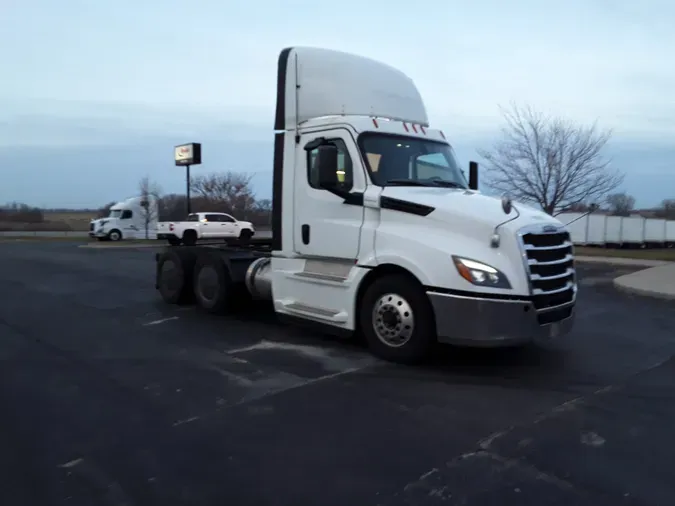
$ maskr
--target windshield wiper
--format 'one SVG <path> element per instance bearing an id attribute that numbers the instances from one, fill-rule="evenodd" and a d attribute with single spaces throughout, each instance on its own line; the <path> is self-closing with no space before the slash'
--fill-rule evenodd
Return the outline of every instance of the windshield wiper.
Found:
<path id="1" fill-rule="evenodd" d="M 428 183 L 421 181 L 413 179 L 391 179 L 386 182 L 387 185 L 410 186 L 417 186 L 426 187 L 430 186 Z"/>
<path id="2" fill-rule="evenodd" d="M 431 180 L 430 183 L 434 184 L 434 185 L 443 187 L 452 188 L 466 188 L 462 185 L 452 181 L 440 180 Z"/>
<path id="3" fill-rule="evenodd" d="M 436 179 L 427 179 L 423 180 L 411 179 L 391 179 L 385 183 L 389 185 L 406 186 L 433 187 L 434 186 L 440 187 L 453 188 L 465 188 L 464 186 L 455 182 L 451 181 Z"/>

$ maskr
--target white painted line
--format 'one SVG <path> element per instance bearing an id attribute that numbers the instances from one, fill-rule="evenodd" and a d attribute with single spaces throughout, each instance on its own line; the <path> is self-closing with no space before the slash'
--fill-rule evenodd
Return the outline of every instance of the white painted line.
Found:
<path id="1" fill-rule="evenodd" d="M 157 325 L 165 322 L 179 319 L 179 317 L 177 316 L 172 316 L 174 317 L 170 317 L 153 321 L 143 324 L 144 326 L 148 326 Z"/>
<path id="2" fill-rule="evenodd" d="M 193 422 L 199 420 L 200 417 L 196 416 L 184 420 L 180 420 L 174 423 L 173 424 L 174 427 L 177 426 Z"/>
<path id="3" fill-rule="evenodd" d="M 73 460 L 59 466 L 57 467 L 64 468 L 71 468 L 83 462 L 84 459 L 80 458 L 78 458 Z"/>

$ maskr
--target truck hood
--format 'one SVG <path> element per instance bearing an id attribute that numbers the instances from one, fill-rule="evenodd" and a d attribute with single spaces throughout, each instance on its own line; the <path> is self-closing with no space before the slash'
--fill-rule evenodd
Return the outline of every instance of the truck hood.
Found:
<path id="1" fill-rule="evenodd" d="M 495 226 L 519 215 L 515 210 L 507 216 L 502 209 L 501 199 L 488 196 L 472 190 L 445 188 L 413 187 L 385 187 L 381 195 L 433 207 L 435 209 L 427 218 L 449 224 L 457 231 L 461 230 L 471 236 L 482 235 L 487 241 Z M 521 203 L 514 202 L 514 206 L 520 214 L 518 218 L 502 227 L 502 229 L 514 231 L 526 225 L 533 224 L 550 224 L 558 226 L 563 224 L 548 214 Z"/>
<path id="2" fill-rule="evenodd" d="M 95 225 L 95 226 L 107 223 L 109 223 L 116 220 L 116 218 L 113 218 L 106 217 L 102 218 L 94 219 L 89 222 Z"/>

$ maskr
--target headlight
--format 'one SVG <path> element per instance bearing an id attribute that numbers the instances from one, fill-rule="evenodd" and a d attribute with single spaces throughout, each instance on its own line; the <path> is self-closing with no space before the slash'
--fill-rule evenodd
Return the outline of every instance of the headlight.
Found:
<path id="1" fill-rule="evenodd" d="M 505 275 L 498 270 L 491 266 L 469 259 L 454 256 L 452 257 L 458 272 L 464 279 L 473 284 L 479 286 L 489 287 L 510 289 L 511 285 Z"/>

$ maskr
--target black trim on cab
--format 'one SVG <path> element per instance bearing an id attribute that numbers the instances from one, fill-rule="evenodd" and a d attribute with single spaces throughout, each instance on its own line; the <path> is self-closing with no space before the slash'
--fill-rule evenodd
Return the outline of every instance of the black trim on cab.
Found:
<path id="1" fill-rule="evenodd" d="M 283 206 L 282 202 L 283 194 L 283 168 L 285 133 L 276 133 L 274 143 L 273 189 L 272 202 L 272 215 L 271 219 L 272 231 L 272 250 L 282 250 L 282 214 Z"/>
<path id="2" fill-rule="evenodd" d="M 273 180 L 272 211 L 272 250 L 282 250 L 282 229 L 283 191 L 284 151 L 285 133 L 276 133 L 274 143 Z M 288 61 L 292 48 L 286 48 L 281 51 L 278 61 L 276 111 L 274 129 L 278 131 L 285 130 L 286 83 L 287 79 Z"/>
<path id="3" fill-rule="evenodd" d="M 385 196 L 380 196 L 380 205 L 381 209 L 386 209 L 421 216 L 427 216 L 436 209 L 433 207 Z"/>
<path id="4" fill-rule="evenodd" d="M 385 196 L 380 196 L 380 205 L 381 209 L 386 209 L 421 216 L 427 216 L 436 209 L 433 207 Z M 364 206 L 364 196 L 363 192 L 351 192 L 344 195 L 339 195 L 344 197 L 344 204 L 359 206 Z"/>
<path id="5" fill-rule="evenodd" d="M 361 192 L 351 192 L 344 197 L 344 204 L 359 206 L 364 206 L 364 194 Z"/>
<path id="6" fill-rule="evenodd" d="M 281 51 L 278 61 L 277 82 L 277 93 L 276 114 L 274 126 L 274 130 L 286 130 L 285 119 L 285 115 L 286 86 L 288 63 L 289 55 L 293 48 L 286 48 Z"/>

